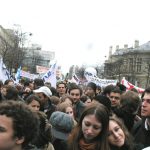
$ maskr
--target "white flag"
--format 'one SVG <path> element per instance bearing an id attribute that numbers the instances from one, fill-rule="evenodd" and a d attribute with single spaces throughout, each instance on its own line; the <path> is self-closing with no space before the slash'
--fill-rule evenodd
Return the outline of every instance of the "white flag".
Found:
<path id="1" fill-rule="evenodd" d="M 0 80 L 4 81 L 2 82 L 4 83 L 8 78 L 9 80 L 10 75 L 4 63 L 3 64 L 3 60 L 4 59 L 0 58 Z"/>
<path id="2" fill-rule="evenodd" d="M 45 82 L 50 82 L 52 87 L 55 87 L 56 89 L 56 72 L 57 66 L 55 62 L 50 68 L 48 71 L 42 78 L 44 81 Z"/>
<path id="3" fill-rule="evenodd" d="M 21 75 L 21 65 L 17 70 L 17 72 L 15 76 L 16 82 L 17 83 L 19 83 L 20 77 L 21 79 L 20 73 Z"/>

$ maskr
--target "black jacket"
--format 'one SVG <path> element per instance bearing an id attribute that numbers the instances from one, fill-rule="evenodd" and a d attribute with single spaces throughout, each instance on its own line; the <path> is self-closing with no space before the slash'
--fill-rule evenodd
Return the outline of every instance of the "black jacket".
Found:
<path id="1" fill-rule="evenodd" d="M 144 148 L 150 146 L 150 130 L 146 130 L 145 127 L 145 119 L 141 120 L 143 121 L 136 122 L 138 123 L 133 127 L 132 135 L 133 134 L 134 139 L 136 143 L 140 143 L 144 145 Z"/>
<path id="2" fill-rule="evenodd" d="M 129 113 L 124 110 L 120 109 L 122 108 L 118 108 L 113 111 L 114 113 L 115 115 L 116 113 L 116 116 L 122 119 L 125 125 L 129 132 L 131 131 L 134 125 L 135 116 L 137 115 L 133 115 Z"/>
<path id="3" fill-rule="evenodd" d="M 133 144 L 131 148 L 131 145 L 126 146 L 128 145 L 124 145 L 121 147 L 120 148 L 115 146 L 110 146 L 110 150 L 142 150 L 143 149 L 143 145 L 141 144 Z"/>
<path id="4" fill-rule="evenodd" d="M 52 144 L 53 144 L 55 150 L 67 150 L 68 149 L 67 146 L 67 141 L 59 139 L 55 139 Z"/>

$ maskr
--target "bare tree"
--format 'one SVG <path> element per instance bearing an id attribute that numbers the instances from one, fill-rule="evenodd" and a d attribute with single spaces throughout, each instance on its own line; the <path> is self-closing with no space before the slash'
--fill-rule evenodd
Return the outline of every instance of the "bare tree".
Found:
<path id="1" fill-rule="evenodd" d="M 15 72 L 20 65 L 21 65 L 24 58 L 24 56 L 25 54 L 23 45 L 24 41 L 24 37 L 21 33 L 21 31 L 15 30 L 13 30 L 3 29 L 3 34 L 4 32 L 5 37 L 1 35 L 0 36 L 0 44 L 1 42 L 0 50 L 0 54 L 3 58 L 3 60 L 11 74 L 12 69 L 15 69 Z"/>

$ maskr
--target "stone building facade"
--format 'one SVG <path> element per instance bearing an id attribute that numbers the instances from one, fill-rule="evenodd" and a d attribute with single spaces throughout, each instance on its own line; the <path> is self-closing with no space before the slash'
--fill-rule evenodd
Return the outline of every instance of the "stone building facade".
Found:
<path id="1" fill-rule="evenodd" d="M 112 53 L 112 47 L 110 47 L 108 60 L 105 61 L 104 72 L 104 74 L 105 78 L 110 79 L 118 79 L 120 82 L 123 77 L 124 77 L 130 82 L 135 85 L 140 87 L 144 88 L 150 85 L 150 41 L 147 42 L 147 43 L 140 45 L 138 40 L 136 40 L 133 47 L 128 48 L 128 44 L 124 45 L 124 48 L 121 48 L 120 50 L 119 46 L 116 46 L 116 49 L 114 53 Z"/>
<path id="2" fill-rule="evenodd" d="M 55 56 L 55 52 L 50 51 L 46 51 L 42 50 L 41 46 L 37 44 L 32 44 L 30 47 L 26 48 L 25 52 L 25 56 L 23 62 L 23 64 L 24 70 L 28 71 L 32 73 L 36 73 L 36 65 L 45 67 L 49 67 L 50 65 L 50 61 L 54 60 Z"/>

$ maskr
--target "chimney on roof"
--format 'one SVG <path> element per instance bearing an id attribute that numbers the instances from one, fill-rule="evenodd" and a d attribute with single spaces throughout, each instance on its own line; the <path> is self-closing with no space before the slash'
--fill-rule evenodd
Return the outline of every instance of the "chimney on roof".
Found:
<path id="1" fill-rule="evenodd" d="M 119 50 L 119 45 L 116 45 L 116 50 Z"/>
<path id="2" fill-rule="evenodd" d="M 113 47 L 111 45 L 109 48 L 109 57 L 111 57 L 112 53 L 112 51 Z"/>
<path id="3" fill-rule="evenodd" d="M 138 48 L 139 46 L 139 40 L 135 40 L 134 47 L 134 48 Z"/>
<path id="4" fill-rule="evenodd" d="M 124 49 L 128 49 L 128 44 L 124 44 Z"/>

